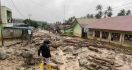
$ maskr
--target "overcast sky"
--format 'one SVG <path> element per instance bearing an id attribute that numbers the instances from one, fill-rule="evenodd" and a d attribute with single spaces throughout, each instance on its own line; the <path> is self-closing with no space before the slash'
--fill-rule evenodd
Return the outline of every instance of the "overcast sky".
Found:
<path id="1" fill-rule="evenodd" d="M 9 0 L 2 0 L 2 5 L 6 6 L 12 9 L 14 19 L 15 18 L 29 18 L 27 17 L 31 16 L 31 19 L 35 19 L 36 20 L 52 22 L 59 21 L 63 21 L 63 20 L 73 16 L 79 17 L 84 16 L 88 13 L 95 13 L 95 8 L 98 4 L 102 4 L 104 6 L 104 10 L 107 6 L 112 6 L 113 8 L 117 8 L 115 9 L 114 10 L 115 13 L 121 9 L 125 8 L 126 9 L 130 9 L 131 11 L 132 7 L 132 0 L 11 0 L 13 1 Z M 21 13 L 21 14 L 16 10 L 15 5 Z M 15 6 L 13 5 L 12 1 L 14 2 Z"/>

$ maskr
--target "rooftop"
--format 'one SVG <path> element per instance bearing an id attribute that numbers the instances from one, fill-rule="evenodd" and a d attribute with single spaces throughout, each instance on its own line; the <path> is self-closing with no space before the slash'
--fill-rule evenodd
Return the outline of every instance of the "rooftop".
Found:
<path id="1" fill-rule="evenodd" d="M 78 18 L 77 21 L 81 26 L 82 27 L 84 27 L 88 25 L 89 24 L 93 23 L 97 21 L 97 19 L 86 19 Z"/>
<path id="2" fill-rule="evenodd" d="M 88 24 L 86 27 L 86 28 L 99 29 L 110 30 L 123 31 L 132 31 L 132 16 L 120 16 L 116 17 L 108 18 L 101 19 L 92 24 Z"/>

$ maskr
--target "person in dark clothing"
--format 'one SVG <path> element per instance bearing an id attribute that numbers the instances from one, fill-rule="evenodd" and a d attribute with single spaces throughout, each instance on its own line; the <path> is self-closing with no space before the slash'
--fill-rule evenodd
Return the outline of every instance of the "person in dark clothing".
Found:
<path id="1" fill-rule="evenodd" d="M 45 40 L 41 46 L 38 51 L 38 56 L 40 56 L 40 52 L 44 58 L 44 62 L 47 64 L 51 63 L 50 62 L 51 55 L 49 46 L 50 42 L 49 40 Z"/>

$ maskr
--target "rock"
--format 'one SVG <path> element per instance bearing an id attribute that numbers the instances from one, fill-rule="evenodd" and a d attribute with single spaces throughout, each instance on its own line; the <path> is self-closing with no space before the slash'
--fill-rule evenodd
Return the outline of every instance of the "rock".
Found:
<path id="1" fill-rule="evenodd" d="M 73 56 L 78 56 L 78 53 L 77 52 L 73 52 Z"/>
<path id="2" fill-rule="evenodd" d="M 62 56 L 58 56 L 52 60 L 54 63 L 62 65 L 60 64 L 64 64 L 64 61 Z"/>
<path id="3" fill-rule="evenodd" d="M 8 56 L 6 52 L 1 50 L 0 51 L 0 60 L 6 60 L 4 59 L 8 58 Z"/>
<path id="4" fill-rule="evenodd" d="M 73 52 L 73 46 L 66 46 L 63 50 L 63 52 Z"/>
<path id="5" fill-rule="evenodd" d="M 27 51 L 23 51 L 21 55 L 23 58 L 32 58 L 33 56 L 34 55 L 30 53 L 32 52 Z"/>
<path id="6" fill-rule="evenodd" d="M 89 46 L 88 49 L 95 52 L 100 53 L 101 53 L 99 50 L 91 46 Z"/>
<path id="7" fill-rule="evenodd" d="M 75 59 L 71 59 L 71 56 L 70 59 L 67 60 L 67 63 L 65 63 L 65 67 L 67 67 L 64 69 L 69 70 L 80 70 L 80 68 L 79 64 L 78 59 L 74 58 Z"/>
<path id="8" fill-rule="evenodd" d="M 79 59 L 79 65 L 82 66 L 88 63 L 88 61 L 85 57 L 84 59 Z"/>
<path id="9" fill-rule="evenodd" d="M 21 50 L 16 50 L 14 54 L 14 55 L 19 56 L 21 56 L 22 52 Z"/>
<path id="10" fill-rule="evenodd" d="M 32 68 L 32 70 L 35 70 L 35 68 Z"/>
<path id="11" fill-rule="evenodd" d="M 56 48 L 56 49 L 62 45 L 63 44 L 59 42 L 55 42 L 51 44 L 51 47 Z"/>
<path id="12" fill-rule="evenodd" d="M 34 65 L 35 63 L 35 61 L 33 59 L 33 54 L 29 51 L 22 51 L 24 52 L 20 55 L 24 58 L 24 66 Z"/>
<path id="13" fill-rule="evenodd" d="M 53 47 L 50 47 L 50 51 L 56 51 L 57 49 Z"/>
<path id="14" fill-rule="evenodd" d="M 20 70 L 21 69 L 17 67 L 16 70 Z"/>

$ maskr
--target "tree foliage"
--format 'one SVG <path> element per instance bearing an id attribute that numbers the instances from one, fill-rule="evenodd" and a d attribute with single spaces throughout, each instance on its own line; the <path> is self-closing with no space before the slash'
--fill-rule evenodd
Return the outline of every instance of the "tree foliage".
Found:
<path id="1" fill-rule="evenodd" d="M 126 13 L 126 15 L 131 15 L 131 10 L 128 10 Z"/>
<path id="2" fill-rule="evenodd" d="M 108 11 L 106 9 L 104 13 L 104 18 L 106 18 L 108 13 Z"/>
<path id="3" fill-rule="evenodd" d="M 72 17 L 71 17 L 67 20 L 65 20 L 65 24 L 70 24 L 68 25 L 72 24 L 72 23 L 75 19 L 77 17 L 74 16 Z"/>
<path id="4" fill-rule="evenodd" d="M 126 13 L 125 9 L 124 9 L 120 10 L 120 12 L 118 14 L 118 16 L 125 16 L 126 14 Z"/>
<path id="5" fill-rule="evenodd" d="M 92 14 L 87 14 L 86 17 L 89 18 L 94 18 L 94 15 Z"/>
<path id="6" fill-rule="evenodd" d="M 112 7 L 110 5 L 107 9 L 108 13 L 107 14 L 108 17 L 112 17 L 113 13 L 112 12 Z"/>
<path id="7" fill-rule="evenodd" d="M 108 6 L 107 11 L 112 11 L 112 7 L 110 6 Z"/>
<path id="8" fill-rule="evenodd" d="M 101 19 L 101 15 L 97 14 L 95 15 L 96 19 Z"/>
<path id="9" fill-rule="evenodd" d="M 131 10 L 127 10 L 127 11 L 124 9 L 120 10 L 120 12 L 116 15 L 118 16 L 122 16 L 131 15 Z"/>
<path id="10" fill-rule="evenodd" d="M 102 9 L 103 9 L 102 5 L 97 5 L 96 10 L 99 12 L 94 16 L 98 19 L 101 19 L 103 15 Z"/>
<path id="11" fill-rule="evenodd" d="M 112 12 L 108 12 L 107 16 L 110 17 L 112 17 L 113 13 Z"/>
<path id="12" fill-rule="evenodd" d="M 100 12 L 103 8 L 101 4 L 100 4 L 96 6 L 96 10 L 100 10 Z"/>
<path id="13" fill-rule="evenodd" d="M 29 19 L 25 19 L 23 22 L 28 25 L 31 26 L 35 27 L 36 28 L 39 26 L 36 21 L 31 20 Z"/>

